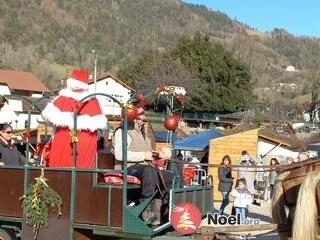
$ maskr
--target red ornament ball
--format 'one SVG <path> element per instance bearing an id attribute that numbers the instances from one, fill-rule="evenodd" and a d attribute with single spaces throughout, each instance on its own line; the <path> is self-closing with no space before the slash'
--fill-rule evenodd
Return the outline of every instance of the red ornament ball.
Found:
<path id="1" fill-rule="evenodd" d="M 180 103 L 183 102 L 183 95 L 180 94 L 175 96 L 176 101 Z"/>
<path id="2" fill-rule="evenodd" d="M 179 118 L 178 118 L 175 116 L 167 116 L 164 121 L 164 125 L 167 130 L 172 130 L 172 131 L 176 129 L 178 126 L 179 122 Z"/>
<path id="3" fill-rule="evenodd" d="M 138 114 L 138 110 L 136 106 L 134 105 L 130 106 L 132 107 L 128 107 L 127 112 L 127 120 L 128 122 L 132 122 L 136 119 Z M 122 108 L 121 113 L 122 119 L 124 119 L 124 112 L 125 108 Z"/>

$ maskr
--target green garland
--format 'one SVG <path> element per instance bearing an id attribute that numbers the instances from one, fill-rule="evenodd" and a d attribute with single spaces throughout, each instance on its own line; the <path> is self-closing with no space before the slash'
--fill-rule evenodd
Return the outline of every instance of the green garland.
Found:
<path id="1" fill-rule="evenodd" d="M 48 180 L 44 177 L 44 172 L 42 168 L 40 177 L 36 178 L 34 182 L 30 184 L 27 194 L 20 198 L 24 201 L 22 203 L 22 207 L 25 211 L 26 224 L 33 227 L 34 239 L 37 239 L 40 228 L 44 226 L 48 227 L 48 212 L 50 207 L 54 212 L 57 211 L 57 216 L 58 218 L 61 214 L 62 200 L 58 193 L 55 192 L 47 183 Z"/>

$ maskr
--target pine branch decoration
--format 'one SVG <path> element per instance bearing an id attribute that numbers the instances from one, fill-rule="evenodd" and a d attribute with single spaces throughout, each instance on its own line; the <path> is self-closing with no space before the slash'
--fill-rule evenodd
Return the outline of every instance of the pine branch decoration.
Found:
<path id="1" fill-rule="evenodd" d="M 48 180 L 44 177 L 44 172 L 42 168 L 40 177 L 36 178 L 34 182 L 30 184 L 27 194 L 20 198 L 23 199 L 22 206 L 25 210 L 26 224 L 33 227 L 34 239 L 37 239 L 40 228 L 44 226 L 48 227 L 48 219 L 49 215 L 48 214 L 50 207 L 53 212 L 57 212 L 57 217 L 61 216 L 62 200 L 58 193 L 53 190 L 47 183 Z"/>

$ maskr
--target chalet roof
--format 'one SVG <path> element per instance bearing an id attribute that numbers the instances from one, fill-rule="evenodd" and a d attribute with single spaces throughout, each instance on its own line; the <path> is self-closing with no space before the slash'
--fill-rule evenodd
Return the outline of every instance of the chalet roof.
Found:
<path id="1" fill-rule="evenodd" d="M 275 144 L 289 149 L 294 149 L 294 147 L 290 140 L 291 139 L 287 139 L 280 136 L 278 136 L 269 132 L 264 129 L 258 128 L 253 128 L 249 129 L 239 129 L 239 131 L 229 133 L 224 136 L 230 136 L 236 134 L 240 134 L 251 131 L 257 131 L 258 137 L 259 138 Z"/>
<path id="2" fill-rule="evenodd" d="M 292 145 L 291 144 L 277 138 L 272 137 L 260 132 L 259 130 L 258 133 L 258 137 L 274 143 L 283 147 L 292 148 Z"/>
<path id="3" fill-rule="evenodd" d="M 103 80 L 107 78 L 111 78 L 126 88 L 134 92 L 136 90 L 134 89 L 124 82 L 115 76 L 110 72 L 108 72 L 106 73 L 98 78 L 97 78 L 96 82 L 97 80 L 97 82 Z M 88 83 L 91 84 L 95 82 L 92 80 Z"/>
<path id="4" fill-rule="evenodd" d="M 30 72 L 26 72 L 9 70 L 0 70 L 0 84 L 3 83 L 7 85 L 11 89 L 16 90 L 20 90 L 38 92 L 50 92 L 50 91 L 40 79 L 34 74 Z"/>

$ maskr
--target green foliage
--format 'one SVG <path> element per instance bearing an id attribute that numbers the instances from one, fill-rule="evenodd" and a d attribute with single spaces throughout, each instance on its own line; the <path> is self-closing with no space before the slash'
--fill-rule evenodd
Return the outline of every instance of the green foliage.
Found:
<path id="1" fill-rule="evenodd" d="M 44 226 L 48 227 L 48 214 L 49 208 L 57 212 L 58 218 L 61 214 L 62 200 L 60 196 L 47 184 L 47 180 L 44 176 L 43 171 L 40 177 L 36 178 L 34 182 L 30 184 L 28 192 L 23 198 L 22 207 L 24 208 L 26 215 L 26 224 L 31 226 L 35 229 L 33 230 L 34 234 L 34 239 L 38 239 L 37 238 L 40 228 Z"/>
<path id="2" fill-rule="evenodd" d="M 98 62 L 98 76 L 107 71 L 117 74 L 118 69 L 126 67 L 147 49 L 152 49 L 157 53 L 159 49 L 162 55 L 167 54 L 164 62 L 162 57 L 149 55 L 148 69 L 155 65 L 168 67 L 165 72 L 155 68 L 146 72 L 159 75 L 147 75 L 137 68 L 131 70 L 131 75 L 125 77 L 132 86 L 140 86 L 141 82 L 145 86 L 166 81 L 157 76 L 165 76 L 175 83 L 181 83 L 191 89 L 202 85 L 203 80 L 220 91 L 228 85 L 226 79 L 233 79 L 235 74 L 225 75 L 225 68 L 237 69 L 243 63 L 248 65 L 255 87 L 273 87 L 274 82 L 282 82 L 284 72 L 281 66 L 291 64 L 303 72 L 310 69 L 316 70 L 320 64 L 320 43 L 318 38 L 295 37 L 282 29 L 276 29 L 269 34 L 256 32 L 250 29 L 255 35 L 247 34 L 248 26 L 232 20 L 222 13 L 209 10 L 204 6 L 188 4 L 178 0 L 141 0 L 137 1 L 127 0 L 112 0 L 108 1 L 86 0 L 61 0 L 51 1 L 33 0 L 28 1 L 12 0 L 1 2 L 0 15 L 0 64 L 16 70 L 28 70 L 32 66 L 41 65 L 42 60 L 51 63 L 65 64 L 92 71 L 93 67 L 92 49 L 97 50 Z M 237 63 L 233 64 L 229 58 L 230 66 L 225 66 L 219 55 L 229 57 L 224 54 L 218 54 L 220 46 L 213 46 L 218 53 L 214 55 L 208 54 L 200 60 L 207 64 L 200 70 L 198 76 L 193 76 L 196 66 L 187 58 L 194 57 L 197 52 L 202 54 L 206 44 L 204 40 L 196 49 L 188 49 L 189 39 L 198 31 L 203 34 L 208 34 L 207 40 L 214 39 L 218 41 L 231 52 Z M 181 50 L 186 50 L 186 54 L 179 53 L 181 58 L 170 54 L 169 45 L 177 41 L 185 34 L 186 40 L 180 40 Z M 55 89 L 58 72 L 48 78 L 44 75 L 39 77 Z M 303 85 L 308 84 L 303 77 L 295 75 L 290 76 L 290 81 Z M 233 109 L 234 104 L 228 103 L 226 107 L 222 107 L 220 97 L 214 100 L 217 108 Z M 208 60 L 213 60 L 218 67 L 213 72 Z M 34 50 L 29 54 L 24 54 L 23 48 Z M 185 64 L 190 64 L 191 69 L 185 70 Z M 196 84 L 188 84 L 196 80 L 202 81 Z M 7 44 L 12 45 L 12 50 L 8 51 Z M 219 79 L 224 79 L 222 85 Z M 19 63 L 20 59 L 24 62 Z"/>
<path id="3" fill-rule="evenodd" d="M 178 41 L 176 45 L 171 47 L 170 51 L 161 54 L 159 51 L 148 51 L 131 64 L 119 71 L 119 77 L 127 82 L 129 82 L 138 89 L 140 89 L 151 83 L 161 85 L 175 85 L 184 86 L 187 91 L 185 106 L 186 110 L 211 111 L 226 111 L 233 112 L 239 109 L 248 107 L 250 102 L 254 99 L 251 89 L 250 80 L 250 74 L 248 69 L 245 65 L 238 63 L 226 49 L 219 44 L 198 33 L 192 38 L 184 36 Z M 149 78 L 158 78 L 157 82 L 153 80 Z"/>

